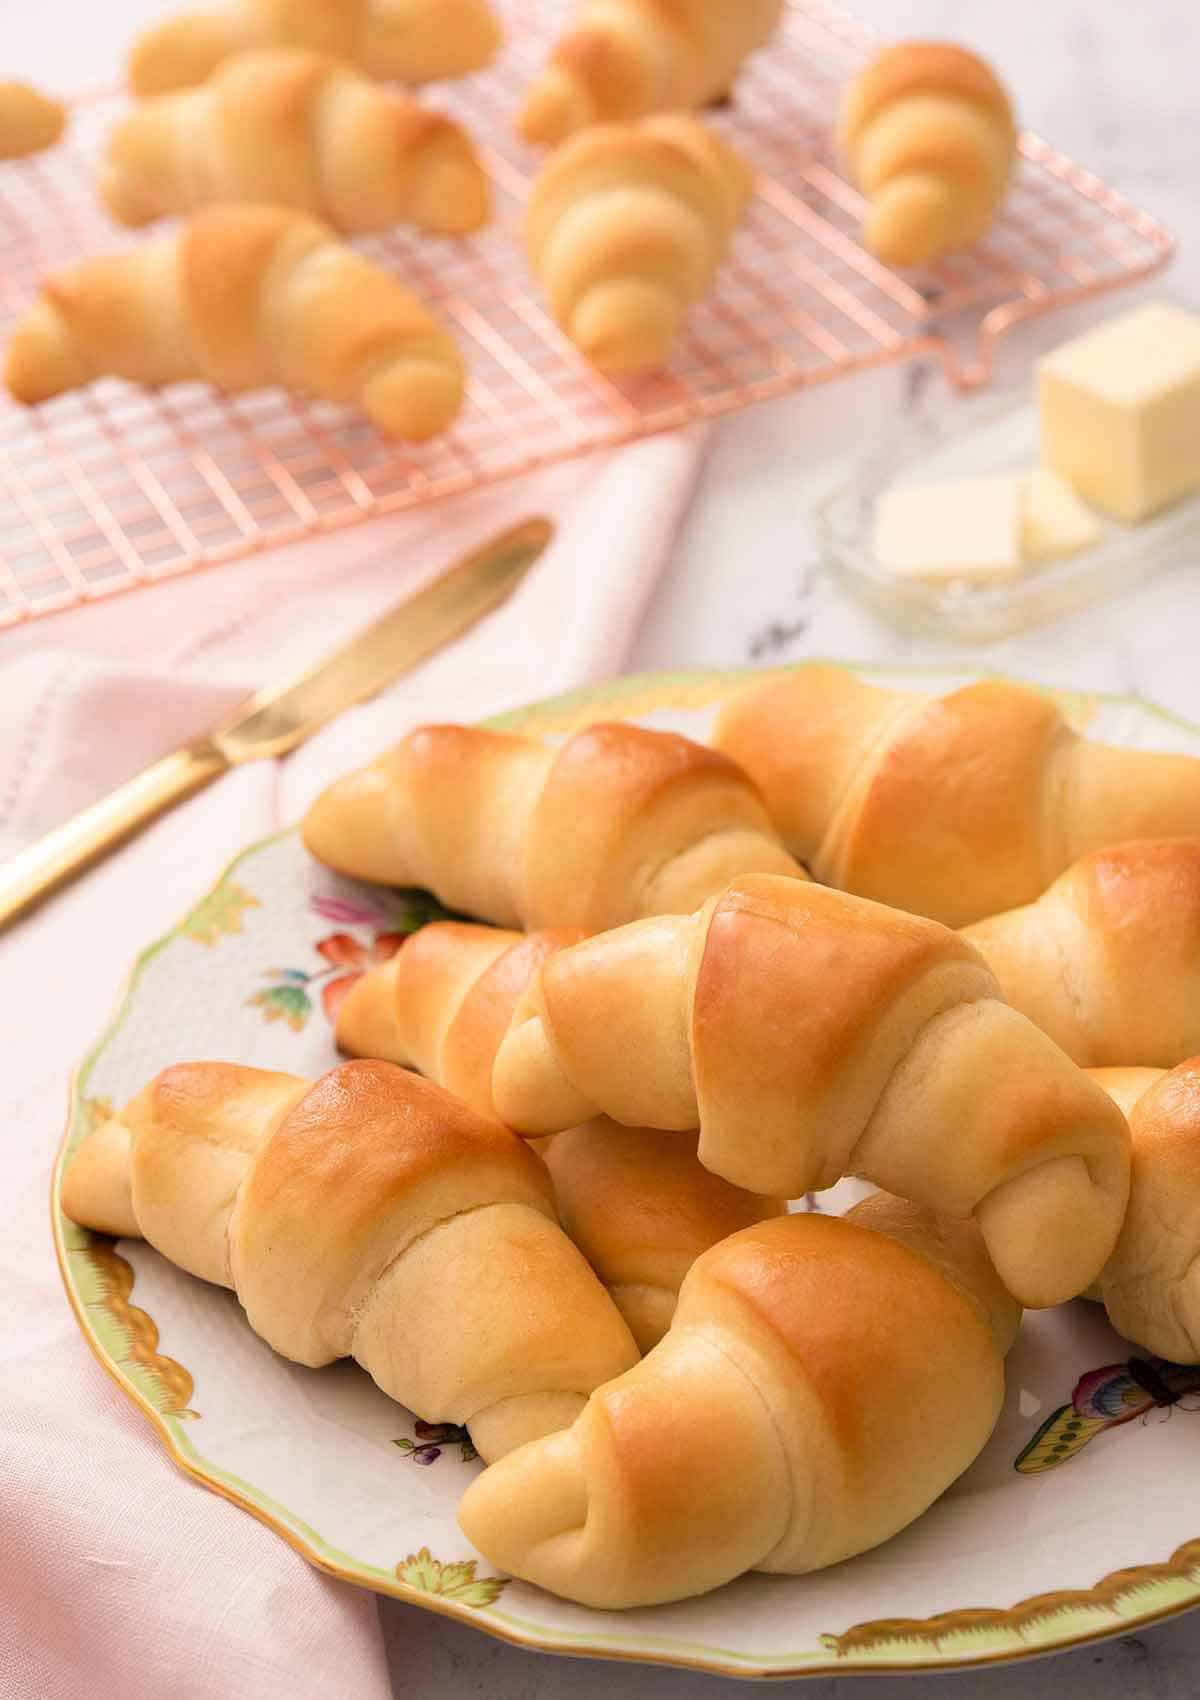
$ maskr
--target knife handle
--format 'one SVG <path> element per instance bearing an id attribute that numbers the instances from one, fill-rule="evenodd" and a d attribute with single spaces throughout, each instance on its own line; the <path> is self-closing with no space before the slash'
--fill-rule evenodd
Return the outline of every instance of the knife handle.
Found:
<path id="1" fill-rule="evenodd" d="M 155 762 L 104 798 L 86 808 L 0 866 L 0 930 L 45 898 L 167 809 L 204 787 L 227 769 L 228 761 L 208 739 L 200 739 Z"/>

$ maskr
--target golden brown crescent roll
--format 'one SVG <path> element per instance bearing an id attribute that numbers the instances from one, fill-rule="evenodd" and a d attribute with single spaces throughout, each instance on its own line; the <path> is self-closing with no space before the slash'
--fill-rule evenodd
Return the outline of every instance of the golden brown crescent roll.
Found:
<path id="1" fill-rule="evenodd" d="M 493 1068 L 494 1102 L 503 1119 L 525 1134 L 548 1134 L 601 1112 L 626 1125 L 700 1130 L 699 1161 L 734 1184 L 770 1196 L 795 1197 L 852 1173 L 947 1215 L 977 1217 L 994 1263 L 1015 1296 L 1034 1308 L 1057 1303 L 1084 1290 L 1107 1260 L 1119 1232 L 1128 1193 L 1129 1143 L 1123 1116 L 1047 1036 L 999 999 L 999 987 L 978 953 L 957 934 L 929 921 L 808 883 L 758 875 L 737 880 L 693 916 L 652 918 L 587 940 L 548 958 L 518 1006 Z"/>
<path id="2" fill-rule="evenodd" d="M 551 315 L 590 363 L 608 374 L 633 374 L 662 366 L 670 355 L 687 309 L 707 291 L 752 192 L 750 169 L 730 147 L 690 115 L 668 115 L 637 122 L 590 127 L 554 153 L 534 182 L 526 211 L 525 238 L 532 269 L 544 289 Z"/>
<path id="3" fill-rule="evenodd" d="M 66 110 L 62 103 L 26 83 L 18 81 L 0 81 L 0 160 L 30 156 L 53 146 L 61 138 L 66 122 Z"/>
<path id="4" fill-rule="evenodd" d="M 420 727 L 368 766 L 334 783 L 312 804 L 303 824 L 304 843 L 318 860 L 351 877 L 397 885 L 426 887 L 449 907 L 507 927 L 600 929 L 649 914 L 687 912 L 743 869 L 804 875 L 783 847 L 753 786 L 731 760 L 675 734 L 616 723 L 587 726 L 557 747 L 525 737 L 455 724 Z"/>
<path id="5" fill-rule="evenodd" d="M 878 688 L 835 666 L 811 666 L 765 677 L 736 694 L 719 715 L 713 742 L 754 778 L 788 846 L 824 882 L 958 926 L 1031 902 L 1076 859 L 1089 851 L 1136 838 L 1200 834 L 1200 760 L 1192 756 L 1115 748 L 1080 737 L 1047 694 L 1000 680 L 985 680 L 940 697 Z"/>
<path id="6" fill-rule="evenodd" d="M 1094 1070 L 1094 1078 L 1105 1087 L 1128 1116 L 1132 1142 L 1132 1169 L 1129 1205 L 1118 1244 L 1090 1295 L 1103 1301 L 1113 1326 L 1127 1339 L 1175 1363 L 1200 1363 L 1200 1056 L 1194 1056 L 1172 1069 L 1112 1068 Z"/>
<path id="7" fill-rule="evenodd" d="M 146 96 L 201 83 L 229 55 L 248 49 L 279 46 L 305 48 L 356 62 L 372 78 L 410 84 L 467 74 L 490 62 L 501 40 L 497 22 L 486 0 L 232 0 L 224 7 L 183 13 L 147 29 L 135 42 L 129 59 L 128 80 L 135 95 Z"/>
<path id="8" fill-rule="evenodd" d="M 562 1224 L 604 1282 L 643 1352 L 657 1341 L 670 1322 L 683 1274 L 701 1252 L 738 1228 L 783 1212 L 785 1202 L 745 1192 L 704 1169 L 697 1159 L 695 1134 L 624 1128 L 600 1118 L 543 1142 L 542 1154 L 552 1175 Z M 422 928 L 385 964 L 365 974 L 350 990 L 337 1011 L 337 1040 L 343 1050 L 413 1065 L 484 1113 L 494 1114 L 491 1083 L 493 1061 L 521 995 L 542 961 L 580 936 L 568 930 L 520 934 L 448 921 Z"/>
<path id="9" fill-rule="evenodd" d="M 405 222 L 441 234 L 459 234 L 479 228 L 489 213 L 489 185 L 465 129 L 400 92 L 385 89 L 328 55 L 296 49 L 274 49 L 232 55 L 202 86 L 154 97 L 133 110 L 110 134 L 100 174 L 100 193 L 110 213 L 121 223 L 137 226 L 164 215 L 219 202 L 265 203 L 312 212 L 342 231 L 375 231 Z"/>
<path id="10" fill-rule="evenodd" d="M 608 1296 L 559 1225 L 545 1164 L 505 1128 L 467 1108 L 448 1093 L 386 1062 L 343 1063 L 315 1082 L 223 1063 L 192 1063 L 168 1069 L 85 1141 L 71 1162 L 62 1191 L 62 1209 L 76 1222 L 101 1231 L 143 1237 L 182 1269 L 235 1290 L 255 1331 L 285 1357 L 315 1367 L 349 1356 L 355 1358 L 385 1392 L 426 1420 L 468 1425 L 477 1449 L 488 1459 L 573 1420 L 593 1387 L 637 1361 L 636 1345 Z"/>
<path id="11" fill-rule="evenodd" d="M 847 87 L 838 131 L 842 150 L 870 204 L 864 239 L 872 252 L 891 265 L 918 265 L 972 244 L 986 231 L 1005 192 L 1016 157 L 1016 130 L 1007 93 L 991 69 L 971 51 L 946 42 L 910 41 L 888 47 Z"/>
<path id="12" fill-rule="evenodd" d="M 530 87 L 517 118 L 518 133 L 529 142 L 554 144 L 585 126 L 607 119 L 628 119 L 651 113 L 700 107 L 728 93 L 744 58 L 767 41 L 782 15 L 784 0 L 576 0 L 574 25 L 556 43 L 547 66 Z"/>
<path id="13" fill-rule="evenodd" d="M 990 964 L 1008 1001 L 1035 1022 L 1081 1066 L 1109 1067 L 1136 1063 L 1169 1068 L 1200 1050 L 1200 837 L 1134 841 L 1094 852 L 1076 862 L 1034 903 L 973 924 L 963 931 Z"/>
<path id="14" fill-rule="evenodd" d="M 461 407 L 464 379 L 458 349 L 416 296 L 385 271 L 336 239 L 328 227 L 309 217 L 276 207 L 222 205 L 202 209 L 178 233 L 130 251 L 85 261 L 74 270 L 43 282 L 39 300 L 18 325 L 8 346 L 5 380 L 16 400 L 34 404 L 109 374 L 152 385 L 199 377 L 234 392 L 276 383 L 299 392 L 358 405 L 384 435 L 421 440 L 447 428 Z"/>
<path id="15" fill-rule="evenodd" d="M 561 1223 L 606 1286 L 643 1353 L 650 1350 L 665 1334 L 676 1308 L 681 1283 L 698 1256 L 733 1232 L 786 1213 L 785 1200 L 758 1195 L 730 1184 L 699 1164 L 696 1133 L 622 1127 L 603 1116 L 547 1139 L 541 1152 L 553 1179 Z"/>
<path id="16" fill-rule="evenodd" d="M 545 929 L 527 934 L 458 922 L 439 922 L 421 928 L 385 963 L 368 971 L 351 987 L 337 1009 L 335 1036 L 339 1049 L 353 1056 L 380 1058 L 415 1068 L 481 1113 L 496 1116 L 490 1083 L 495 1056 L 521 996 L 543 960 L 585 936 L 577 929 Z"/>
<path id="17" fill-rule="evenodd" d="M 459 1522 L 470 1540 L 494 1566 L 572 1600 L 603 1608 L 652 1605 L 705 1592 L 751 1569 L 794 1574 L 822 1568 L 879 1544 L 918 1517 L 976 1457 L 992 1433 L 1004 1397 L 1004 1362 L 1020 1313 L 991 1268 L 973 1224 L 947 1222 L 878 1194 L 843 1218 L 789 1215 L 739 1231 L 700 1257 L 685 1279 L 671 1330 L 635 1369 L 596 1391 L 571 1428 L 519 1449 L 475 1479 L 460 1502 Z"/>

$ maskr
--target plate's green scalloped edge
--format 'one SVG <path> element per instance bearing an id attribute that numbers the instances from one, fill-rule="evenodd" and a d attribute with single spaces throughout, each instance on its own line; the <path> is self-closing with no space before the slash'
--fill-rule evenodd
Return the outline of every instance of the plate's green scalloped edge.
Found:
<path id="1" fill-rule="evenodd" d="M 180 934 L 195 904 L 177 925 L 140 953 L 127 975 L 111 1018 L 72 1076 L 67 1124 L 51 1176 L 52 1232 L 64 1285 L 85 1338 L 104 1368 L 157 1427 L 173 1459 L 191 1475 L 266 1522 L 308 1560 L 331 1574 L 476 1626 L 504 1640 L 533 1649 L 675 1665 L 727 1676 L 768 1677 L 967 1668 L 1058 1651 L 1162 1619 L 1200 1604 L 1200 1538 L 1185 1543 L 1167 1560 L 1102 1577 L 1093 1589 L 1045 1595 L 1005 1608 L 966 1608 L 923 1619 L 866 1621 L 839 1634 L 821 1635 L 817 1647 L 775 1655 L 755 1655 L 713 1644 L 642 1634 L 557 1630 L 495 1606 L 473 1607 L 413 1588 L 389 1572 L 342 1552 L 284 1505 L 204 1456 L 194 1444 L 189 1421 L 164 1407 L 164 1386 L 152 1372 L 129 1357 L 131 1338 L 105 1304 L 102 1280 L 87 1254 L 99 1238 L 69 1222 L 59 1207 L 62 1174 L 87 1125 L 86 1092 L 97 1061 L 127 1020 L 145 968 Z M 703 707 L 752 677 L 796 671 L 794 666 L 708 671 L 687 670 L 627 676 L 553 697 L 491 718 L 485 724 L 499 729 L 564 730 L 590 708 L 623 706 L 630 714 L 649 707 Z M 1057 690 L 1035 681 L 1018 681 L 1055 697 L 1078 719 L 1097 703 L 1130 706 L 1200 737 L 1200 726 L 1135 695 Z M 815 661 L 800 666 L 834 664 L 876 676 L 1012 678 L 970 667 Z M 246 862 L 298 830 L 293 825 L 256 841 L 233 857 L 201 900 L 219 890 Z"/>
<path id="2" fill-rule="evenodd" d="M 99 1269 L 89 1255 L 99 1238 L 63 1217 L 62 1239 L 67 1260 L 75 1281 L 77 1295 L 86 1311 L 96 1338 L 120 1373 L 139 1394 L 144 1402 L 153 1407 L 175 1432 L 176 1421 L 167 1410 L 169 1394 L 156 1373 L 132 1355 L 133 1341 L 128 1330 L 122 1326 L 108 1306 L 106 1285 Z"/>

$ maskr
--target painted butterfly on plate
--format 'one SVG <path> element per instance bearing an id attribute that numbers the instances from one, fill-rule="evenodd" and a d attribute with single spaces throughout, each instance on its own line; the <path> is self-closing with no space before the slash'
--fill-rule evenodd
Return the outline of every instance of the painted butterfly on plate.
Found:
<path id="1" fill-rule="evenodd" d="M 1070 1404 L 1059 1407 L 1042 1424 L 1014 1462 L 1016 1471 L 1029 1474 L 1045 1472 L 1074 1456 L 1099 1433 L 1160 1408 L 1169 1411 L 1191 1393 L 1200 1392 L 1200 1365 L 1181 1366 L 1156 1357 L 1132 1357 L 1124 1363 L 1106 1365 L 1082 1375 L 1074 1389 Z"/>

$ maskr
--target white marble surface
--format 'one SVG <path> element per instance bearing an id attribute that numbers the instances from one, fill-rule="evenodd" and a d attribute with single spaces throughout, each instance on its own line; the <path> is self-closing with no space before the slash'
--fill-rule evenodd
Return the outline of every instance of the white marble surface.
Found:
<path id="1" fill-rule="evenodd" d="M 809 516 L 814 501 L 852 468 L 865 436 L 910 405 L 917 380 L 904 371 L 866 376 L 758 409 L 721 425 L 697 500 L 639 642 L 633 665 L 649 668 L 821 656 L 965 662 L 1057 683 L 1138 692 L 1200 719 L 1200 549 L 1146 586 L 1068 621 L 981 651 L 907 641 L 885 630 L 838 595 L 818 568 Z M 1185 35 L 1195 27 L 1195 0 L 1153 0 L 1138 6 L 1058 0 L 857 0 L 859 10 L 885 32 L 953 34 L 990 53 L 1016 92 L 1024 119 L 1164 219 L 1180 237 L 1173 269 L 1149 289 L 1200 308 L 1200 99 Z M 742 1685 L 678 1672 L 553 1658 L 512 1649 L 459 1626 L 389 1601 L 380 1602 L 397 1695 L 479 1700 L 591 1700 L 616 1693 L 634 1700 L 733 1695 Z M 1037 1663 L 938 1677 L 935 1687 L 950 1700 L 1119 1700 L 1193 1700 L 1200 1652 L 1200 1613 Z M 87 6 L 68 0 L 3 0 L 5 71 L 41 76 L 63 86 L 110 76 L 133 23 L 167 8 L 157 0 L 114 0 Z M 878 1676 L 781 1685 L 808 1700 L 899 1700 L 934 1688 L 932 1679 Z M 1014 337 L 1005 348 L 997 381 L 1019 390 L 1031 355 L 1089 317 L 1080 311 Z M 955 401 L 933 371 L 924 382 L 920 405 L 943 407 L 952 420 Z"/>

